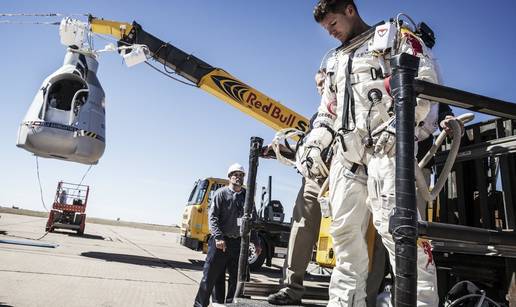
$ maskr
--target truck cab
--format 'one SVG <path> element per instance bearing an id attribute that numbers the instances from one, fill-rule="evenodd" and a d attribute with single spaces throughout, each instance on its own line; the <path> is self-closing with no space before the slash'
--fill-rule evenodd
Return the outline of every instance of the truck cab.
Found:
<path id="1" fill-rule="evenodd" d="M 208 224 L 208 211 L 211 200 L 216 190 L 229 184 L 229 180 L 210 177 L 196 181 L 188 199 L 188 201 L 183 212 L 180 235 L 180 244 L 194 250 L 207 252 L 207 244 L 210 234 Z M 265 262 L 267 266 L 272 266 L 272 257 L 285 257 L 290 231 L 290 223 L 283 222 L 283 207 L 279 201 L 275 200 L 271 200 L 265 205 L 262 198 L 262 205 L 259 211 L 263 214 L 266 213 L 266 216 L 259 216 L 252 228 L 257 232 L 262 248 L 262 254 L 256 254 L 256 250 L 252 241 L 250 244 L 249 255 L 248 259 L 251 270 L 259 270 Z"/>
<path id="2" fill-rule="evenodd" d="M 183 212 L 182 218 L 180 244 L 195 250 L 202 250 L 207 247 L 206 244 L 209 236 L 208 219 L 208 214 L 207 214 L 210 202 L 216 190 L 228 184 L 228 180 L 224 179 L 208 177 L 210 178 L 201 179 L 196 181 L 190 194 L 186 205 Z"/>

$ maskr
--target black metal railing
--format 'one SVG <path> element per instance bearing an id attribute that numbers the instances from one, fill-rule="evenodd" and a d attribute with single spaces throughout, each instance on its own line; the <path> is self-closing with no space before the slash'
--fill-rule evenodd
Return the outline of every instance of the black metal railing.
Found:
<path id="1" fill-rule="evenodd" d="M 515 128 L 516 120 L 493 119 L 489 121 L 468 126 L 464 135 L 461 140 L 461 147 L 451 173 L 448 177 L 448 184 L 440 193 L 438 210 L 433 210 L 432 221 L 489 229 L 506 230 L 515 230 L 516 164 L 516 133 Z M 446 157 L 448 147 L 446 143 L 435 159 L 437 172 L 439 174 Z"/>
<path id="2" fill-rule="evenodd" d="M 395 306 L 416 306 L 417 298 L 416 283 L 417 277 L 416 260 L 416 239 L 419 234 L 425 234 L 425 237 L 455 240 L 475 240 L 471 233 L 476 233 L 479 240 L 486 244 L 493 243 L 508 245 L 514 245 L 516 236 L 514 232 L 499 234 L 492 230 L 495 219 L 491 218 L 489 203 L 487 176 L 485 172 L 484 160 L 474 160 L 480 207 L 482 227 L 460 226 L 421 222 L 417 222 L 414 181 L 413 152 L 414 128 L 413 116 L 416 104 L 416 97 L 423 98 L 483 113 L 516 120 L 516 104 L 495 99 L 415 79 L 419 61 L 417 57 L 407 54 L 401 54 L 394 57 L 390 62 L 394 72 L 391 80 L 397 120 L 396 127 L 397 134 L 396 145 L 396 209 L 391 219 L 389 228 L 395 241 L 396 257 L 396 271 Z M 501 178 L 506 178 L 503 188 L 513 191 L 514 183 L 511 179 L 513 174 L 505 173 Z M 500 159 L 505 166 L 514 166 L 514 161 L 507 154 Z M 484 150 L 493 154 L 498 150 L 506 153 L 505 147 L 490 146 Z M 447 221 L 447 203 L 441 205 L 440 211 L 443 221 Z M 507 215 L 514 210 L 511 205 L 506 208 Z M 511 217 L 506 218 L 514 225 L 514 212 Z M 464 217 L 466 199 L 461 209 Z M 511 192 L 506 192 L 509 198 L 515 199 Z"/>

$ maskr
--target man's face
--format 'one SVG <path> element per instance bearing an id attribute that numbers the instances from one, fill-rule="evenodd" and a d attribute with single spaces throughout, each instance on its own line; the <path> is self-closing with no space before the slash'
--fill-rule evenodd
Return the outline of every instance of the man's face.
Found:
<path id="1" fill-rule="evenodd" d="M 345 13 L 328 13 L 320 23 L 321 26 L 326 29 L 331 36 L 337 39 L 342 43 L 344 43 L 350 39 L 353 32 L 353 15 L 348 13 L 347 9 Z"/>
<path id="2" fill-rule="evenodd" d="M 236 186 L 242 186 L 245 175 L 244 173 L 237 171 L 236 172 L 232 172 L 229 177 L 230 183 Z"/>

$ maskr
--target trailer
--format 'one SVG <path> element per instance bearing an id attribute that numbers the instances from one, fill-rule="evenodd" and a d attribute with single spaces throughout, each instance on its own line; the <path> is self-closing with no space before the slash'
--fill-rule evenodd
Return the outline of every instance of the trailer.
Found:
<path id="1" fill-rule="evenodd" d="M 89 193 L 89 186 L 85 185 L 62 182 L 58 183 L 51 211 L 50 210 L 45 230 L 48 232 L 52 232 L 56 229 L 66 229 L 75 230 L 79 235 L 83 235 L 84 233 L 86 218 L 86 209 Z"/>

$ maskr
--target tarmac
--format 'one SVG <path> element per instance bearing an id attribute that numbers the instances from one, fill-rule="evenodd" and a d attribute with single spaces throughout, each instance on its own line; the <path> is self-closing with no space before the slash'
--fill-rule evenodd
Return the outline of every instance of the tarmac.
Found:
<path id="1" fill-rule="evenodd" d="M 205 255 L 200 252 L 191 250 L 179 244 L 177 228 L 169 227 L 153 230 L 124 226 L 92 223 L 87 222 L 84 236 L 79 236 L 69 230 L 59 230 L 47 234 L 39 240 L 45 233 L 46 218 L 42 217 L 1 213 L 0 226 L 0 306 L 14 306 L 18 307 L 31 306 L 100 306 L 104 307 L 119 306 L 192 306 L 202 274 Z M 281 274 L 282 259 L 274 259 L 272 267 L 252 274 L 252 281 L 258 283 L 272 283 L 277 284 Z M 249 304 L 267 306 L 264 297 L 252 297 Z M 306 284 L 325 285 L 325 279 L 316 278 Z M 323 306 L 320 302 L 307 302 L 307 306 Z"/>

